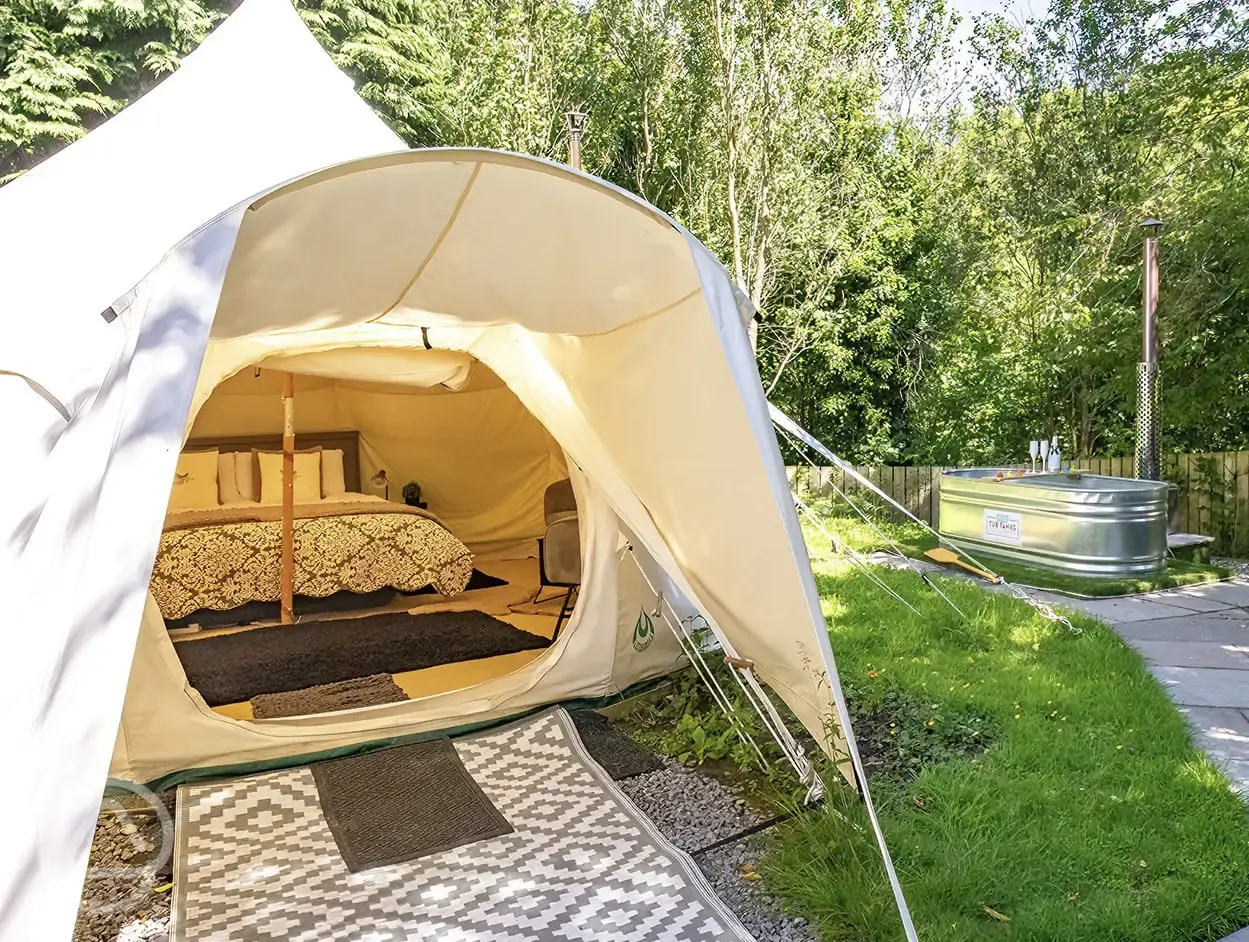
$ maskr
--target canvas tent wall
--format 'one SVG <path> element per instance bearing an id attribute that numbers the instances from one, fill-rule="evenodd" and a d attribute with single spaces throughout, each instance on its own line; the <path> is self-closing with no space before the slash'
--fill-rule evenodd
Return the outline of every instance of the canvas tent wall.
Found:
<path id="1" fill-rule="evenodd" d="M 0 407 L 21 422 L 10 442 L 20 460 L 5 526 L 4 594 L 17 639 L 3 670 L 8 759 L 30 777 L 0 784 L 7 807 L 23 807 L 0 848 L 0 939 L 67 938 L 131 661 L 175 459 L 189 423 L 221 380 L 265 359 L 368 348 L 466 353 L 490 367 L 554 438 L 675 590 L 695 604 L 818 738 L 825 739 L 836 678 L 819 604 L 733 287 L 722 268 L 697 241 L 652 208 L 602 182 L 541 161 L 485 151 L 416 152 L 364 158 L 309 175 L 319 165 L 390 149 L 395 139 L 356 99 L 281 0 L 249 0 L 176 74 L 126 112 L 0 192 L 6 234 L 0 290 Z M 161 258 L 161 253 L 197 225 L 200 229 Z"/>
<path id="2" fill-rule="evenodd" d="M 821 739 L 832 715 L 822 619 L 740 313 L 722 267 L 694 240 L 660 213 L 601 182 L 544 161 L 487 151 L 430 150 L 363 159 L 306 177 L 252 201 L 197 233 L 137 292 L 131 314 L 177 321 L 189 336 L 211 330 L 183 426 L 192 423 L 221 383 L 248 368 L 314 362 L 343 381 L 372 377 L 367 351 L 385 350 L 391 368 L 432 384 L 438 374 L 422 366 L 432 354 L 464 353 L 488 367 L 545 428 L 684 599 L 696 606 Z M 190 257 L 218 272 L 219 296 L 206 290 L 189 306 L 182 286 Z M 452 359 L 441 367 L 454 377 L 458 368 Z M 411 729 L 428 728 L 414 716 Z"/>
<path id="3" fill-rule="evenodd" d="M 132 523 L 120 505 L 113 515 L 96 499 L 105 486 L 105 462 L 141 463 L 151 448 L 163 454 L 168 445 L 144 439 L 115 441 L 117 411 L 138 336 L 108 323 L 99 315 L 147 275 L 180 239 L 237 202 L 280 181 L 353 157 L 399 149 L 404 145 L 364 103 L 306 30 L 287 0 L 246 0 L 176 71 L 142 99 L 0 190 L 0 407 L 5 433 L 5 458 L 0 467 L 0 588 L 9 602 L 0 622 L 10 629 L 8 655 L 0 669 L 0 704 L 6 718 L 6 767 L 21 772 L 0 778 L 0 803 L 24 812 L 9 817 L 0 846 L 0 940 L 68 939 L 124 693 L 117 680 L 129 670 L 141 601 L 111 591 L 115 570 L 92 579 L 93 562 L 109 549 L 89 546 L 92 532 L 125 531 Z M 125 582 L 141 575 L 142 559 L 118 560 Z"/>
<path id="4" fill-rule="evenodd" d="M 391 481 L 389 496 L 398 501 L 404 483 L 416 480 L 429 503 L 456 536 L 478 553 L 533 553 L 545 527 L 543 504 L 546 487 L 568 476 L 562 449 L 497 376 L 465 355 L 443 351 L 368 349 L 280 359 L 281 368 L 244 369 L 220 385 L 205 402 L 190 432 L 192 442 L 211 442 L 217 437 L 266 435 L 281 436 L 283 418 L 280 394 L 284 369 L 295 373 L 295 430 L 297 434 L 349 430 L 359 432 L 361 478 L 366 481 L 382 470 Z M 342 359 L 367 380 L 346 379 L 334 376 Z M 455 371 L 450 384 L 442 379 L 444 368 Z"/>

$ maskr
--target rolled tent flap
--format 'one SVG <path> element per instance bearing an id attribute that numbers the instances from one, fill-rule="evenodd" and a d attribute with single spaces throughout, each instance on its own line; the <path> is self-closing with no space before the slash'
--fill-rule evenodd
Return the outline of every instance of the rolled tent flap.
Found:
<path id="1" fill-rule="evenodd" d="M 451 390 L 460 390 L 467 384 L 472 365 L 472 357 L 452 351 L 369 346 L 266 358 L 259 366 L 295 373 L 340 378 L 357 378 L 371 382 L 420 387 L 442 386 Z"/>

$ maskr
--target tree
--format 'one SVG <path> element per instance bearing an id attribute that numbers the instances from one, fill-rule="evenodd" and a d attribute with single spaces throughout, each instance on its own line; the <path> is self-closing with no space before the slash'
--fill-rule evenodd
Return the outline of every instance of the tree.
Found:
<path id="1" fill-rule="evenodd" d="M 53 151 L 74 140 L 177 67 L 180 56 L 193 49 L 224 14 L 226 3 L 195 0 L 95 0 L 89 4 L 67 0 L 14 0 L 0 7 L 0 182 L 4 182 Z"/>
<path id="2" fill-rule="evenodd" d="M 1178 450 L 1238 449 L 1249 442 L 1249 103 L 1249 0 L 1053 0 L 1047 13 L 1019 27 L 993 15 L 980 18 L 974 35 L 978 79 L 971 93 L 952 48 L 953 14 L 940 0 L 300 0 L 302 18 L 371 105 L 411 146 L 483 145 L 565 160 L 565 111 L 591 114 L 582 154 L 586 169 L 637 193 L 681 222 L 716 253 L 760 313 L 756 355 L 767 394 L 820 436 L 855 460 L 980 463 L 1018 458 L 1028 439 L 1058 431 L 1066 452 L 1122 453 L 1132 449 L 1140 290 L 1141 219 L 1150 214 L 1165 219 L 1161 308 L 1163 442 Z M 237 0 L 12 0 L 0 9 L 0 181 L 80 135 L 168 74 Z"/>
<path id="3" fill-rule="evenodd" d="M 415 0 L 305 0 L 301 13 L 304 22 L 327 50 L 331 51 L 336 64 L 356 80 L 358 92 L 407 143 L 416 146 L 437 144 L 445 133 L 444 113 L 453 100 L 451 86 L 452 63 L 437 35 L 439 26 L 426 3 Z"/>

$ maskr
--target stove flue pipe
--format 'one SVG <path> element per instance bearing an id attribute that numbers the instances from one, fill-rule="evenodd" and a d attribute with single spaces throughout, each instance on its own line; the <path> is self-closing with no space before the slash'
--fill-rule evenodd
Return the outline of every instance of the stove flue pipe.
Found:
<path id="1" fill-rule="evenodd" d="M 1141 359 L 1138 365 L 1138 400 L 1136 432 L 1135 475 L 1138 479 L 1160 480 L 1159 445 L 1159 391 L 1157 309 L 1159 288 L 1158 244 L 1162 222 L 1151 217 L 1141 224 L 1147 233 L 1144 244 L 1143 297 L 1143 337 Z"/>

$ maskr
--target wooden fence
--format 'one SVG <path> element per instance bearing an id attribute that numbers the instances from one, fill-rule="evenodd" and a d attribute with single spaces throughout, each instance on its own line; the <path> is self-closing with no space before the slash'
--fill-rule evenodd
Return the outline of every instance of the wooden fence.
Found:
<path id="1" fill-rule="evenodd" d="M 1215 552 L 1249 557 L 1249 451 L 1194 454 L 1163 455 L 1163 478 L 1178 485 L 1178 500 L 1170 522 L 1176 530 L 1215 536 Z M 936 527 L 939 523 L 939 481 L 943 466 L 855 466 L 858 472 L 922 520 Z M 790 467 L 790 479 L 803 491 L 818 497 L 835 497 L 839 490 L 857 497 L 868 490 L 837 468 Z M 1075 459 L 1071 466 L 1093 473 L 1124 477 L 1132 477 L 1132 457 L 1120 457 Z M 903 520 L 901 512 L 890 510 L 890 519 Z"/>

